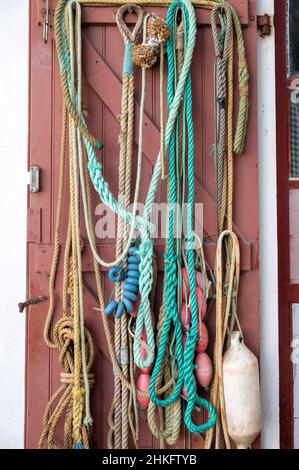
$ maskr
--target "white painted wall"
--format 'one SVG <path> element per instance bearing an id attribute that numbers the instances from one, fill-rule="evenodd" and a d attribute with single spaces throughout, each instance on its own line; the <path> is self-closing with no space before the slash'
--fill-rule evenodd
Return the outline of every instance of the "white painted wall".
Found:
<path id="1" fill-rule="evenodd" d="M 279 448 L 279 365 L 278 332 L 278 279 L 277 256 L 277 216 L 276 157 L 275 78 L 275 34 L 274 30 L 270 37 L 258 39 L 258 95 L 259 155 L 260 218 L 260 293 L 261 297 L 260 308 L 261 352 L 261 360 L 260 365 L 261 371 L 262 405 L 263 414 L 262 447 L 267 449 Z M 267 13 L 272 16 L 274 12 L 274 0 L 257 0 L 257 14 Z"/>
<path id="2" fill-rule="evenodd" d="M 25 299 L 26 293 L 26 198 L 27 168 L 27 125 L 28 77 L 28 0 L 0 0 L 0 56 L 1 60 L 0 91 L 1 112 L 0 117 L 0 158 L 1 162 L 0 183 L 0 198 L 1 218 L 0 245 L 1 249 L 0 262 L 0 375 L 0 448 L 22 448 L 24 437 L 24 387 L 25 343 L 25 314 L 18 313 L 17 303 Z"/>
<path id="3" fill-rule="evenodd" d="M 2 218 L 0 237 L 1 255 L 0 290 L 0 375 L 2 382 L 0 388 L 0 448 L 23 448 L 25 337 L 25 316 L 18 313 L 17 304 L 19 300 L 25 299 L 26 257 L 26 203 L 27 163 L 27 111 L 28 89 L 27 85 L 28 67 L 28 0 L 0 0 L 0 55 L 1 59 L 0 100 L 2 111 L 0 115 L 0 150 L 1 166 L 0 203 Z M 261 272 L 261 365 L 263 413 L 262 447 L 267 448 L 279 448 L 278 329 L 276 208 L 276 168 L 275 131 L 274 34 L 270 38 L 258 40 L 259 141 L 260 179 L 260 250 Z M 266 12 L 273 14 L 273 0 L 257 0 L 259 14 Z"/>

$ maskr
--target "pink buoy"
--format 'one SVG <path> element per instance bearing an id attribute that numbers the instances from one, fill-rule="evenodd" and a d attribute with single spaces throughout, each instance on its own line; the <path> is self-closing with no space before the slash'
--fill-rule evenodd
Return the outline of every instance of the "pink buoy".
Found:
<path id="1" fill-rule="evenodd" d="M 190 329 L 191 325 L 191 311 L 186 302 L 185 301 L 182 305 L 181 313 L 180 316 L 180 320 L 182 327 L 183 331 L 185 332 Z"/>
<path id="2" fill-rule="evenodd" d="M 196 271 L 196 282 L 199 287 L 203 290 L 205 285 L 205 282 L 204 281 L 202 272 L 198 271 Z"/>
<path id="3" fill-rule="evenodd" d="M 196 363 L 197 367 L 195 370 L 195 374 L 198 381 L 201 386 L 205 388 L 208 387 L 211 381 L 212 377 L 212 363 L 209 357 L 206 353 L 198 353 L 195 359 L 195 365 Z"/>
<path id="4" fill-rule="evenodd" d="M 139 309 L 140 303 L 140 299 L 138 298 L 134 305 L 134 308 L 130 315 L 134 318 L 138 317 L 137 316 L 138 311 Z"/>
<path id="5" fill-rule="evenodd" d="M 141 349 L 140 353 L 141 357 L 141 360 L 144 361 L 146 360 L 148 355 L 148 351 L 146 345 L 146 344 L 142 339 L 141 344 Z M 141 368 L 142 373 L 145 374 L 149 374 L 151 371 L 153 367 L 153 363 L 152 365 L 146 368 Z"/>
<path id="6" fill-rule="evenodd" d="M 187 399 L 188 399 L 188 393 L 186 389 L 185 385 L 183 385 L 181 392 L 183 396 Z"/>
<path id="7" fill-rule="evenodd" d="M 204 322 L 202 322 L 201 325 L 201 337 L 200 334 L 200 323 L 198 323 L 198 335 L 199 337 L 195 347 L 195 351 L 198 353 L 202 353 L 206 351 L 208 344 L 209 337 L 208 334 L 208 330 Z"/>
<path id="8" fill-rule="evenodd" d="M 139 377 L 137 381 L 137 390 L 148 393 L 149 391 L 150 375 L 148 374 L 144 374 L 142 373 Z M 150 399 L 149 397 L 142 396 L 138 394 L 137 393 L 137 398 L 141 408 L 146 409 L 148 406 Z"/>
<path id="9" fill-rule="evenodd" d="M 190 286 L 188 274 L 186 267 L 181 269 L 182 277 L 182 298 L 184 302 L 188 302 L 188 300 L 190 292 Z"/>
<path id="10" fill-rule="evenodd" d="M 202 320 L 205 318 L 207 311 L 207 304 L 206 299 L 203 299 L 202 301 L 203 296 L 203 292 L 201 288 L 200 287 L 196 287 L 196 292 L 198 307 L 198 311 L 200 311 L 201 302 L 203 302 L 201 310 L 201 318 Z"/>

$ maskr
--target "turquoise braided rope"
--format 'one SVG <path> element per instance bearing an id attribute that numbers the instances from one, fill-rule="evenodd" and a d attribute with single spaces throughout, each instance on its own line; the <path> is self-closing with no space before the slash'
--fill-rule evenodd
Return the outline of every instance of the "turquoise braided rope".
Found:
<path id="1" fill-rule="evenodd" d="M 197 392 L 196 380 L 194 376 L 194 354 L 195 348 L 198 338 L 198 308 L 196 292 L 195 262 L 194 259 L 194 236 L 193 227 L 195 195 L 194 162 L 194 128 L 192 114 L 192 94 L 191 71 L 188 76 L 186 90 L 187 99 L 186 100 L 186 114 L 188 138 L 188 194 L 187 217 L 187 255 L 191 302 L 191 329 L 187 334 L 187 339 L 184 354 L 184 371 L 185 385 L 188 396 L 187 406 L 185 413 L 185 423 L 190 432 L 195 433 L 200 433 L 206 431 L 215 425 L 217 417 L 215 410 L 209 401 L 199 396 Z M 199 425 L 195 424 L 192 418 L 192 412 L 196 406 L 202 406 L 206 408 L 209 414 L 209 419 L 206 423 Z"/>
<path id="2" fill-rule="evenodd" d="M 177 182 L 175 146 L 175 133 L 172 134 L 169 147 L 169 162 L 170 192 L 169 201 L 170 205 L 169 218 L 169 230 L 168 251 L 165 255 L 166 299 L 166 316 L 156 361 L 150 383 L 150 395 L 153 402 L 159 406 L 168 406 L 178 399 L 184 381 L 188 396 L 188 401 L 185 414 L 185 423 L 190 432 L 197 433 L 203 432 L 216 424 L 216 412 L 209 402 L 197 395 L 193 361 L 195 348 L 198 337 L 198 317 L 193 242 L 193 217 L 195 197 L 194 184 L 194 134 L 192 114 L 192 99 L 191 76 L 190 68 L 195 44 L 197 28 L 194 10 L 189 0 L 182 0 L 172 4 L 168 10 L 167 21 L 174 41 L 174 20 L 178 7 L 182 10 L 184 19 L 186 34 L 188 38 L 186 45 L 185 63 L 191 58 L 186 77 L 185 97 L 188 134 L 188 199 L 187 222 L 187 249 L 188 269 L 190 280 L 191 302 L 191 317 L 192 321 L 191 330 L 187 335 L 187 339 L 184 356 L 182 346 L 182 331 L 176 302 L 177 278 L 177 257 L 175 253 L 174 232 L 174 216 L 173 205 L 177 203 Z M 163 400 L 157 397 L 155 389 L 156 380 L 163 361 L 170 331 L 172 324 L 174 325 L 174 335 L 176 339 L 176 358 L 178 378 L 171 395 Z M 173 104 L 175 81 L 175 73 L 173 45 L 169 41 L 167 50 L 168 54 L 169 79 L 168 84 L 168 94 L 170 109 Z M 197 405 L 205 406 L 210 416 L 208 422 L 197 426 L 192 419 L 192 412 Z"/>
<path id="3" fill-rule="evenodd" d="M 170 138 L 169 149 L 169 196 L 168 235 L 168 249 L 165 255 L 165 280 L 166 284 L 165 297 L 165 319 L 156 360 L 150 382 L 150 396 L 153 402 L 158 406 L 169 406 L 179 398 L 184 381 L 183 366 L 182 331 L 177 311 L 176 295 L 177 281 L 177 258 L 175 254 L 174 231 L 174 213 L 177 200 L 176 174 L 175 151 L 175 132 L 173 131 Z M 156 393 L 156 383 L 166 352 L 169 334 L 173 324 L 174 328 L 174 335 L 176 339 L 176 365 L 178 373 L 178 379 L 171 394 L 164 399 L 159 399 Z M 175 94 L 175 68 L 173 48 L 174 36 L 174 20 L 178 7 L 178 2 L 173 2 L 168 10 L 167 17 L 167 23 L 171 33 L 172 43 L 170 40 L 167 45 L 168 65 L 168 84 L 167 88 L 168 100 L 168 105 L 171 110 L 173 106 Z M 182 97 L 185 95 L 185 85 L 192 59 L 193 53 L 193 47 L 186 49 L 192 52 L 186 58 L 180 78 L 181 79 L 184 69 L 184 87 Z M 187 62 L 188 67 L 184 66 Z M 170 284 L 172 288 L 169 289 Z"/>

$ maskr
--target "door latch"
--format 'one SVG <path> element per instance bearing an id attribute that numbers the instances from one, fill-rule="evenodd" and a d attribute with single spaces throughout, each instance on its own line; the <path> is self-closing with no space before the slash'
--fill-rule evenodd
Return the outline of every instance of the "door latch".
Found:
<path id="1" fill-rule="evenodd" d="M 18 304 L 19 312 L 22 313 L 24 312 L 25 308 L 29 306 L 34 305 L 43 301 L 49 300 L 48 299 L 48 298 L 43 296 L 39 296 L 39 297 L 32 298 L 25 301 L 26 302 L 21 302 Z"/>
<path id="2" fill-rule="evenodd" d="M 49 33 L 51 27 L 50 20 L 50 16 L 52 13 L 50 7 L 50 0 L 42 0 L 44 6 L 41 11 L 42 22 L 43 26 L 43 40 L 46 45 L 48 43 Z"/>
<path id="3" fill-rule="evenodd" d="M 35 193 L 39 192 L 40 190 L 40 167 L 36 165 L 30 167 L 30 192 Z"/>
<path id="4" fill-rule="evenodd" d="M 260 36 L 263 38 L 266 36 L 270 36 L 271 32 L 271 19 L 269 15 L 265 13 L 264 15 L 257 15 L 257 28 L 258 28 L 260 32 Z"/>

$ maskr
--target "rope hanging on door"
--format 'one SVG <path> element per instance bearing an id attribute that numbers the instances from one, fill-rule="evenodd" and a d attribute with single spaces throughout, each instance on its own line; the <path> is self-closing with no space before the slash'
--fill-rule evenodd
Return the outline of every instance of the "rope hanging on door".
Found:
<path id="1" fill-rule="evenodd" d="M 119 201 L 121 201 L 126 209 L 130 203 L 133 146 L 134 132 L 134 65 L 132 55 L 132 51 L 136 40 L 142 27 L 143 17 L 143 10 L 138 5 L 124 5 L 117 11 L 116 20 L 118 27 L 124 41 L 125 49 L 123 67 L 121 112 L 120 119 L 120 133 L 119 142 L 120 146 L 119 165 Z M 118 376 L 114 373 L 114 396 L 109 416 L 108 448 L 124 449 L 128 448 L 129 439 L 128 424 L 128 404 L 129 397 L 127 388 L 121 382 Z M 116 282 L 115 287 L 115 299 L 118 304 L 114 327 L 114 346 L 124 377 L 128 379 L 129 370 L 128 325 L 126 313 L 119 316 L 119 310 L 124 310 L 122 291 L 122 282 Z M 127 242 L 128 232 L 123 219 L 119 216 L 116 247 L 116 256 L 119 260 Z M 138 17 L 132 32 L 125 23 L 124 17 L 127 12 L 135 13 Z M 134 200 L 139 199 L 140 177 L 135 187 L 138 193 Z M 121 269 L 126 270 L 126 262 L 124 258 Z M 141 155 L 138 160 L 140 169 Z M 135 412 L 136 425 L 138 417 Z M 132 240 L 129 236 L 130 245 Z"/>
<path id="2" fill-rule="evenodd" d="M 236 325 L 241 333 L 241 328 L 237 313 L 237 301 L 240 273 L 240 256 L 239 241 L 233 230 L 233 152 L 241 153 L 244 147 L 248 116 L 248 75 L 242 31 L 235 13 L 229 4 L 225 3 L 223 6 L 214 8 L 211 17 L 211 21 L 216 55 L 215 78 L 216 118 L 214 152 L 217 182 L 217 210 L 218 238 L 216 256 L 216 337 L 214 352 L 214 359 L 215 373 L 211 389 L 210 399 L 217 412 L 218 417 L 216 427 L 215 448 L 231 448 L 225 409 L 222 371 L 223 367 L 223 354 L 225 346 L 229 345 L 231 335 Z M 239 116 L 234 145 L 233 142 L 233 27 L 235 27 L 237 34 L 239 57 L 239 68 L 240 104 Z M 206 435 L 205 448 L 211 448 L 214 430 L 210 429 Z M 218 33 L 217 19 L 220 18 L 221 28 L 220 36 Z"/>
<path id="3" fill-rule="evenodd" d="M 177 271 L 178 255 L 175 251 L 174 235 L 175 231 L 174 222 L 174 212 L 173 207 L 178 203 L 177 196 L 178 183 L 177 178 L 177 169 L 175 143 L 175 134 L 172 133 L 169 150 L 169 197 L 168 240 L 167 251 L 165 255 L 165 310 L 166 314 L 155 364 L 150 383 L 150 397 L 157 406 L 168 406 L 177 401 L 180 395 L 184 382 L 188 396 L 185 414 L 185 423 L 190 432 L 200 433 L 215 425 L 216 417 L 213 407 L 207 401 L 197 395 L 193 363 L 196 343 L 198 339 L 198 310 L 196 292 L 194 257 L 193 211 L 194 207 L 194 136 L 192 114 L 191 66 L 197 30 L 194 8 L 189 1 L 182 0 L 171 5 L 168 11 L 167 21 L 173 35 L 174 23 L 178 7 L 182 12 L 186 45 L 183 65 L 177 87 L 182 79 L 185 79 L 184 97 L 186 105 L 186 113 L 182 119 L 186 119 L 188 144 L 187 176 L 188 180 L 187 229 L 187 259 L 191 301 L 191 330 L 187 334 L 187 339 L 184 354 L 183 347 L 182 329 L 178 314 L 177 295 L 178 276 Z M 157 397 L 155 392 L 156 386 L 156 380 L 163 364 L 172 324 L 173 324 L 176 349 L 176 365 L 178 376 L 172 393 L 163 399 Z M 169 66 L 168 95 L 170 110 L 175 98 L 175 81 L 174 71 L 176 67 L 173 43 L 168 43 L 168 62 Z M 196 405 L 205 407 L 209 414 L 208 422 L 198 426 L 193 422 L 192 413 Z"/>
<path id="4" fill-rule="evenodd" d="M 85 329 L 84 322 L 83 287 L 81 253 L 81 242 L 79 230 L 79 195 L 78 152 L 80 148 L 80 137 L 72 120 L 69 121 L 69 155 L 70 195 L 69 222 L 64 264 L 63 301 L 63 318 L 56 323 L 53 334 L 53 340 L 50 336 L 55 307 L 55 280 L 60 252 L 60 242 L 64 186 L 67 121 L 66 109 L 64 106 L 58 202 L 56 225 L 54 253 L 50 279 L 50 305 L 44 333 L 46 343 L 49 347 L 58 349 L 60 354 L 59 361 L 64 371 L 61 375 L 61 386 L 49 401 L 44 414 L 43 428 L 39 443 L 39 448 L 43 447 L 46 442 L 49 448 L 58 448 L 55 439 L 55 429 L 66 411 L 64 431 L 64 448 L 89 448 L 89 431 L 93 422 L 90 411 L 90 402 L 89 391 L 94 382 L 93 376 L 90 372 L 94 356 L 92 339 L 89 332 Z M 78 49 L 77 62 L 75 58 L 74 44 L 75 40 L 74 13 L 71 6 L 67 12 L 67 27 L 69 35 L 71 54 L 71 69 L 72 99 L 74 99 L 74 74 L 75 66 L 80 69 L 80 59 L 81 53 Z M 71 316 L 68 315 L 68 296 L 70 296 L 70 304 Z M 82 108 L 81 94 L 79 94 L 78 109 Z M 80 45 L 80 28 L 76 28 L 76 32 L 79 36 L 77 41 Z M 80 10 L 77 14 L 78 23 L 81 24 Z M 79 80 L 78 86 L 81 91 L 82 84 Z"/>
<path id="5" fill-rule="evenodd" d="M 78 202 L 79 168 L 85 219 L 89 241 L 93 253 L 100 308 L 104 312 L 104 304 L 99 263 L 105 266 L 126 265 L 126 257 L 132 243 L 134 230 L 140 231 L 141 241 L 137 254 L 140 258 L 140 286 L 141 300 L 135 327 L 133 348 L 127 333 L 127 321 L 124 315 L 117 323 L 114 347 L 106 317 L 103 313 L 103 320 L 114 371 L 117 390 L 110 416 L 114 416 L 114 424 L 111 420 L 110 445 L 119 448 L 128 446 L 128 419 L 136 447 L 138 439 L 138 422 L 133 423 L 135 395 L 148 397 L 147 393 L 136 390 L 134 382 L 134 370 L 126 364 L 119 364 L 119 350 L 126 350 L 127 355 L 134 355 L 134 363 L 141 368 L 149 368 L 154 360 L 155 343 L 150 308 L 150 294 L 153 282 L 153 243 L 150 237 L 151 231 L 150 216 L 160 175 L 165 176 L 164 155 L 169 148 L 170 202 L 178 197 L 173 183 L 176 179 L 176 157 L 174 151 L 174 130 L 182 113 L 183 98 L 188 129 L 188 201 L 190 205 L 188 213 L 187 261 L 191 287 L 192 327 L 187 339 L 186 349 L 183 356 L 181 325 L 177 324 L 175 294 L 180 280 L 177 276 L 177 255 L 172 240 L 171 212 L 165 271 L 165 318 L 160 320 L 159 350 L 150 386 L 151 405 L 166 406 L 165 422 L 167 429 L 162 426 L 153 433 L 169 443 L 175 443 L 179 432 L 180 392 L 184 382 L 188 395 L 185 423 L 191 432 L 203 432 L 213 425 L 216 419 L 213 407 L 196 393 L 193 359 L 197 333 L 197 303 L 195 292 L 193 237 L 194 173 L 193 162 L 193 130 L 190 68 L 196 33 L 196 23 L 193 8 L 189 0 L 176 1 L 170 8 L 168 14 L 168 23 L 174 33 L 174 18 L 179 7 L 183 13 L 185 32 L 185 54 L 180 66 L 177 83 L 171 78 L 175 60 L 171 42 L 168 46 L 169 68 L 170 72 L 168 88 L 169 100 L 169 111 L 164 141 L 157 159 L 147 197 L 143 216 L 138 216 L 134 205 L 132 212 L 128 211 L 130 180 L 130 162 L 132 147 L 133 102 L 131 57 L 132 45 L 126 46 L 124 65 L 124 88 L 122 112 L 121 129 L 121 153 L 120 164 L 125 166 L 126 170 L 119 173 L 126 176 L 126 181 L 120 181 L 119 192 L 124 191 L 125 199 L 122 204 L 112 195 L 102 173 L 102 167 L 97 161 L 94 149 L 102 146 L 88 131 L 82 109 L 81 40 L 81 13 L 80 4 L 105 4 L 105 2 L 90 0 L 60 0 L 56 8 L 55 23 L 57 50 L 60 65 L 65 107 L 64 112 L 58 210 L 53 263 L 50 280 L 50 307 L 45 329 L 46 343 L 51 347 L 58 347 L 61 352 L 60 363 L 65 369 L 62 386 L 51 399 L 45 413 L 44 427 L 40 442 L 41 447 L 48 440 L 48 447 L 55 448 L 54 433 L 58 421 L 66 409 L 64 447 L 89 447 L 89 427 L 92 423 L 89 407 L 89 392 L 94 380 L 90 372 L 93 359 L 93 350 L 91 336 L 84 327 L 83 285 L 81 263 L 81 243 L 79 229 L 79 207 Z M 84 163 L 85 157 L 91 180 L 102 200 L 119 216 L 118 233 L 126 232 L 126 243 L 118 241 L 116 261 L 108 263 L 100 259 L 96 251 L 94 230 L 92 220 L 90 183 Z M 55 327 L 52 340 L 50 336 L 55 306 L 54 289 L 59 253 L 63 189 L 67 114 L 70 122 L 70 173 L 71 203 L 69 227 L 65 256 L 63 307 L 64 317 Z M 229 84 L 228 116 L 228 163 L 223 156 L 223 183 L 219 185 L 219 199 L 223 210 L 227 184 L 229 188 L 228 197 L 228 229 L 220 243 L 227 237 L 231 240 L 230 261 L 235 270 L 228 279 L 230 298 L 225 311 L 230 311 L 235 299 L 237 272 L 238 248 L 232 229 L 232 136 L 232 79 Z M 237 32 L 239 60 L 240 108 L 234 147 L 236 153 L 241 153 L 244 145 L 248 115 L 248 75 L 241 26 L 235 10 L 226 2 L 220 2 L 222 12 L 229 27 Z M 163 353 L 167 346 L 169 329 L 173 320 L 176 339 L 176 367 L 172 376 L 166 373 L 164 386 L 158 372 L 163 363 Z M 196 426 L 192 419 L 192 410 L 199 404 L 208 408 L 211 420 L 201 426 Z M 145 360 L 141 354 L 141 338 L 144 327 L 147 335 L 148 351 Z M 219 2 L 199 1 L 195 3 L 204 8 L 214 9 L 219 8 Z M 219 331 L 226 323 L 226 319 L 220 324 L 221 318 L 218 314 L 217 358 L 220 350 Z M 228 52 L 228 67 L 232 78 L 232 54 L 233 44 L 231 40 Z M 218 281 L 218 313 L 224 311 L 219 299 L 220 292 L 222 297 L 224 286 Z M 66 319 L 68 308 L 68 288 L 71 293 L 71 305 L 72 317 Z M 140 173 L 135 190 L 134 204 L 138 204 Z M 138 171 L 141 171 L 142 141 L 139 146 Z M 216 377 L 221 377 L 220 363 L 216 361 Z M 120 285 L 116 287 L 116 298 L 121 301 Z M 119 395 L 124 398 L 122 406 L 117 405 Z M 219 400 L 212 397 L 212 403 L 218 408 Z M 52 414 L 50 410 L 58 398 L 58 404 Z M 70 348 L 74 341 L 74 358 Z M 147 4 L 162 4 L 156 1 L 143 3 Z M 152 418 L 150 426 L 154 430 L 155 424 Z M 143 105 L 139 117 L 143 118 Z M 126 224 L 131 227 L 128 235 Z M 227 165 L 228 178 L 226 183 L 226 170 Z M 76 27 L 73 21 L 76 14 Z M 225 418 L 223 428 L 225 436 Z"/>

